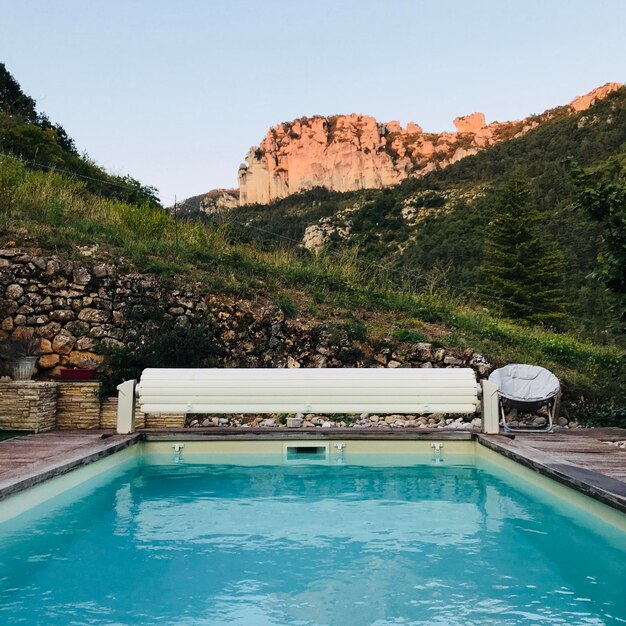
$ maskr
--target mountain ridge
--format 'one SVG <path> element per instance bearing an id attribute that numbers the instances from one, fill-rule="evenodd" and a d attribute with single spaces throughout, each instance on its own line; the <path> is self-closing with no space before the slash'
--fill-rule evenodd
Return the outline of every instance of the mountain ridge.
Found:
<path id="1" fill-rule="evenodd" d="M 295 246 L 317 255 L 352 254 L 364 268 L 373 264 L 386 267 L 400 283 L 406 280 L 454 290 L 464 294 L 482 292 L 484 280 L 480 270 L 486 231 L 491 221 L 500 212 L 498 190 L 502 185 L 514 178 L 526 184 L 540 213 L 541 228 L 555 250 L 564 257 L 566 264 L 559 283 L 565 291 L 577 326 L 601 340 L 605 333 L 619 333 L 619 325 L 609 314 L 608 294 L 592 279 L 603 245 L 598 227 L 576 207 L 577 190 L 563 162 L 572 159 L 590 172 L 604 169 L 611 164 L 626 166 L 626 88 L 622 87 L 589 108 L 548 121 L 516 139 L 499 143 L 441 170 L 434 171 L 423 177 L 409 177 L 394 187 L 353 191 L 342 193 L 321 188 L 301 192 L 265 205 L 240 206 L 226 220 L 241 229 L 241 236 L 264 240 L 263 245 Z"/>
<path id="2" fill-rule="evenodd" d="M 238 172 L 241 205 L 266 204 L 310 188 L 321 187 L 340 192 L 390 187 L 408 178 L 419 177 L 444 168 L 482 150 L 507 140 L 520 137 L 545 122 L 582 111 L 622 87 L 622 83 L 607 83 L 569 103 L 519 120 L 487 123 L 484 114 L 479 112 L 455 118 L 455 132 L 427 133 L 416 122 L 409 122 L 404 129 L 398 121 L 378 122 L 374 117 L 358 114 L 304 117 L 272 126 L 259 146 L 251 147 Z"/>

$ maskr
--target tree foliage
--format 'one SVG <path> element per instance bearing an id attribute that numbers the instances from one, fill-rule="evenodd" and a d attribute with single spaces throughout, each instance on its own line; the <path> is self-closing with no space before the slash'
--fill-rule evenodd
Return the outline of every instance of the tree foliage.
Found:
<path id="1" fill-rule="evenodd" d="M 563 266 L 563 257 L 559 250 L 545 238 L 540 227 L 541 216 L 534 204 L 528 185 L 516 178 L 502 185 L 496 200 L 495 213 L 486 230 L 482 271 L 484 282 L 481 292 L 495 303 L 505 316 L 561 328 L 565 320 L 563 291 L 561 286 Z"/>
<path id="2" fill-rule="evenodd" d="M 23 93 L 18 82 L 14 78 L 8 71 L 3 63 L 0 63 L 0 109 L 10 115 L 17 116 L 23 119 L 26 123 L 36 124 L 40 121 L 36 109 L 36 104 L 35 100 Z"/>
<path id="3" fill-rule="evenodd" d="M 566 160 L 566 165 L 576 185 L 578 192 L 576 203 L 578 208 L 583 211 L 593 220 L 600 224 L 602 245 L 597 257 L 598 266 L 594 274 L 615 296 L 619 319 L 626 322 L 626 173 L 617 159 L 613 158 L 606 164 L 590 172 L 584 171 L 580 165 L 571 159 Z"/>
<path id="4" fill-rule="evenodd" d="M 155 208 L 162 208 L 155 187 L 141 185 L 139 181 L 129 176 L 111 176 L 87 157 L 78 154 L 74 142 L 62 126 L 51 122 L 46 115 L 37 111 L 35 100 L 24 93 L 19 84 L 6 68 L 4 64 L 0 64 L 0 151 L 21 157 L 30 169 L 59 169 L 74 176 L 84 183 L 87 191 L 106 197 L 138 205 L 146 204 Z"/>

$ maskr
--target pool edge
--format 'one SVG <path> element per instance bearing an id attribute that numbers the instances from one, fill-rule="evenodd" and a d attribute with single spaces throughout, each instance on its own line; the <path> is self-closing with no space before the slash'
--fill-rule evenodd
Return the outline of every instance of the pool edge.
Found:
<path id="1" fill-rule="evenodd" d="M 49 480 L 69 473 L 76 469 L 85 466 L 112 455 L 138 443 L 144 439 L 140 432 L 129 435 L 101 435 L 100 439 L 103 443 L 94 450 L 92 446 L 88 452 L 79 448 L 69 451 L 70 455 L 55 464 L 54 463 L 42 470 L 28 473 L 22 478 L 12 480 L 10 479 L 0 484 L 0 502 L 8 497 L 22 492 Z"/>
<path id="2" fill-rule="evenodd" d="M 477 443 L 499 454 L 587 496 L 626 514 L 626 484 L 603 474 L 571 465 L 560 463 L 551 463 L 544 459 L 545 455 L 529 447 L 517 449 L 512 440 L 501 435 L 492 435 L 476 434 L 475 439 Z"/>
<path id="3" fill-rule="evenodd" d="M 621 512 L 626 514 L 626 483 L 586 468 L 550 461 L 549 456 L 523 444 L 524 437 L 511 438 L 503 435 L 484 435 L 475 431 L 461 430 L 442 431 L 437 429 L 369 430 L 358 430 L 345 428 L 309 429 L 234 429 L 216 428 L 206 432 L 195 432 L 188 429 L 142 431 L 129 435 L 114 435 L 110 433 L 91 433 L 91 443 L 82 447 L 72 448 L 64 458 L 38 471 L 32 471 L 24 476 L 0 482 L 0 501 L 46 481 L 102 459 L 143 441 L 257 441 L 277 439 L 288 441 L 294 439 L 320 440 L 341 438 L 345 440 L 390 440 L 473 441 L 501 455 Z M 4 444 L 16 440 L 7 440 Z"/>

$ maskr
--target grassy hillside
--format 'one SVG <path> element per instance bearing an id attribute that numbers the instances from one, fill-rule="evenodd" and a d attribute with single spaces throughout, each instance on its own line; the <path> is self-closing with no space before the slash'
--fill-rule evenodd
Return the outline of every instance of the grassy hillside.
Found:
<path id="1" fill-rule="evenodd" d="M 21 157 L 24 163 L 29 169 L 46 171 L 52 170 L 61 171 L 83 182 L 86 189 L 95 194 L 132 203 L 148 203 L 154 206 L 160 206 L 155 188 L 143 185 L 131 176 L 114 176 L 95 164 L 86 154 L 79 154 L 73 140 L 60 124 L 51 122 L 45 114 L 37 111 L 36 102 L 23 92 L 19 84 L 6 68 L 4 64 L 0 63 L 0 152 Z"/>
<path id="2" fill-rule="evenodd" d="M 429 340 L 448 347 L 471 347 L 500 365 L 512 361 L 538 363 L 555 371 L 565 383 L 569 413 L 609 421 L 624 401 L 624 352 L 615 346 L 601 346 L 569 334 L 554 334 L 544 329 L 522 326 L 501 319 L 450 290 L 422 288 L 408 275 L 403 278 L 376 264 L 365 271 L 354 249 L 343 249 L 312 256 L 290 246 L 261 245 L 254 239 L 244 238 L 228 224 L 207 227 L 199 223 L 187 224 L 174 221 L 165 211 L 150 206 L 130 204 L 89 194 L 85 184 L 57 172 L 31 171 L 16 157 L 0 156 L 0 246 L 36 247 L 67 257 L 79 256 L 81 246 L 98 246 L 98 257 L 115 262 L 119 270 L 134 268 L 157 273 L 177 286 L 199 281 L 210 291 L 276 303 L 293 315 L 300 315 L 316 321 L 358 330 L 358 334 L 372 343 L 387 335 L 406 341 Z"/>

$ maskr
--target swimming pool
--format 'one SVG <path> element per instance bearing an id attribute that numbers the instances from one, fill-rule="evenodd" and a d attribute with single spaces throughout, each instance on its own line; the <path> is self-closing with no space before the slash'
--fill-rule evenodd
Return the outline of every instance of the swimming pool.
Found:
<path id="1" fill-rule="evenodd" d="M 0 622 L 4 624 L 56 624 L 305 625 L 424 624 L 433 625 L 626 624 L 626 528 L 618 514 L 588 514 L 564 487 L 562 497 L 540 482 L 531 483 L 487 451 L 478 453 L 474 442 L 446 443 L 441 451 L 408 445 L 378 448 L 376 453 L 354 441 L 339 449 L 331 441 L 327 445 L 292 444 L 279 450 L 265 446 L 219 446 L 208 450 L 189 442 L 178 456 L 168 444 L 143 444 L 116 456 L 106 470 L 0 524 Z"/>

